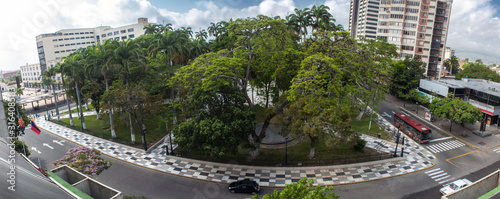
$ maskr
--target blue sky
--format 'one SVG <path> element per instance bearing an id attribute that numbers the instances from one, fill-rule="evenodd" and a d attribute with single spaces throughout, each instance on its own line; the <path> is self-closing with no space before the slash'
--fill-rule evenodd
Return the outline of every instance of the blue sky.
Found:
<path id="1" fill-rule="evenodd" d="M 150 22 L 161 23 L 172 23 L 174 28 L 185 27 L 192 27 L 193 31 L 207 28 L 211 22 L 216 22 L 233 18 L 252 17 L 261 14 L 271 16 L 279 16 L 283 17 L 293 12 L 294 8 L 304 8 L 324 4 L 330 7 L 330 12 L 337 21 L 347 29 L 350 0 L 318 0 L 314 1 L 298 0 L 188 0 L 181 1 L 163 0 L 64 0 L 18 0 L 3 2 L 0 16 L 3 20 L 0 29 L 3 38 L 0 42 L 0 68 L 4 70 L 15 70 L 27 63 L 38 63 L 35 41 L 36 35 L 53 32 L 61 29 L 76 28 L 87 28 L 105 25 L 115 27 L 135 23 L 139 17 L 147 17 Z M 455 50 L 459 58 L 481 59 L 486 62 L 500 64 L 500 0 L 454 0 L 452 7 L 447 46 Z"/>

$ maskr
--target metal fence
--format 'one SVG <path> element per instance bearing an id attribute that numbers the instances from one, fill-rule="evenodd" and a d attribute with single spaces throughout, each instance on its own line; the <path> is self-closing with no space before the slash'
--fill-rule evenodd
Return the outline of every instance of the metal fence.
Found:
<path id="1" fill-rule="evenodd" d="M 273 159 L 264 159 L 256 158 L 250 160 L 250 157 L 232 156 L 228 156 L 219 159 L 197 154 L 180 153 L 178 152 L 176 156 L 200 160 L 208 161 L 231 164 L 247 165 L 254 166 L 300 166 L 319 166 L 338 165 L 359 163 L 366 162 L 388 159 L 393 158 L 392 154 L 383 153 L 358 156 L 333 156 L 327 159 L 295 159 L 288 157 L 287 165 L 285 162 L 285 157 Z"/>

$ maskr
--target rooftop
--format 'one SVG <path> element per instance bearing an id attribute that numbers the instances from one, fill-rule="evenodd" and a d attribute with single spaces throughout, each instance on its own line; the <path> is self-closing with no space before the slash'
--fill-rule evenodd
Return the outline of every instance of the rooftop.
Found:
<path id="1" fill-rule="evenodd" d="M 483 92 L 491 95 L 500 96 L 500 83 L 482 79 L 467 79 L 463 78 L 462 80 L 429 80 L 432 82 L 450 87 L 451 88 L 468 88 Z"/>

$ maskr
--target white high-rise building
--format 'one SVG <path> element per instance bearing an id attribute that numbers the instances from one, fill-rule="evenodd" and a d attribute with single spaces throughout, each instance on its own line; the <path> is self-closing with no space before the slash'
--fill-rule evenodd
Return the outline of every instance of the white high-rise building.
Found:
<path id="1" fill-rule="evenodd" d="M 64 57 L 75 51 L 79 48 L 85 48 L 90 45 L 94 45 L 98 42 L 102 42 L 106 40 L 121 40 L 132 39 L 144 34 L 144 26 L 148 24 L 148 18 L 138 18 L 138 23 L 114 28 L 107 26 L 101 26 L 93 28 L 67 29 L 57 31 L 54 33 L 41 34 L 36 37 L 36 42 L 39 58 L 40 72 L 45 71 L 49 65 L 49 62 L 53 62 L 60 61 Z"/>
<path id="2" fill-rule="evenodd" d="M 396 45 L 399 49 L 399 53 L 402 60 L 407 56 L 411 58 L 415 57 L 427 64 L 426 73 L 429 76 L 437 76 L 443 63 L 451 11 L 452 0 L 351 0 L 349 23 L 349 30 L 353 36 L 357 37 L 362 36 L 371 39 L 379 37 L 385 39 L 390 43 Z"/>

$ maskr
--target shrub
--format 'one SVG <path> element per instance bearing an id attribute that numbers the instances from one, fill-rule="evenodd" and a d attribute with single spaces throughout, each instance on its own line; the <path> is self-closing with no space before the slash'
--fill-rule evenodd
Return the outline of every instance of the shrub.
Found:
<path id="1" fill-rule="evenodd" d="M 18 153 L 23 154 L 27 157 L 29 157 L 30 153 L 28 146 L 23 142 L 19 140 L 15 140 L 14 143 L 15 145 L 15 149 Z M 26 151 L 26 153 L 23 152 Z M 23 147 L 24 145 L 24 149 Z"/>
<path id="2" fill-rule="evenodd" d="M 103 159 L 99 155 L 102 153 L 98 150 L 82 146 L 80 147 L 75 147 L 69 150 L 62 159 L 52 162 L 56 167 L 60 165 L 64 165 L 65 164 L 90 177 L 93 177 L 100 174 L 103 171 L 111 166 L 111 162 Z"/>
<path id="3" fill-rule="evenodd" d="M 362 151 L 366 145 L 366 141 L 360 138 L 356 141 L 356 142 L 354 146 L 353 146 L 355 150 L 360 151 Z"/>

